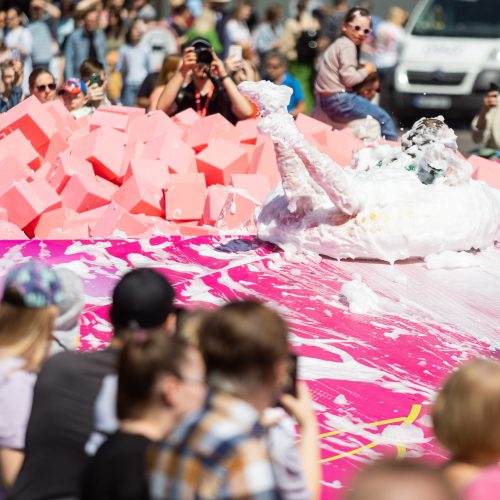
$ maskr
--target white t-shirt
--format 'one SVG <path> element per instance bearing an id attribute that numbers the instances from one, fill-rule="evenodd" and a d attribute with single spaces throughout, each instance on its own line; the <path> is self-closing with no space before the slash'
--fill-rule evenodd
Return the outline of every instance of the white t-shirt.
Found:
<path id="1" fill-rule="evenodd" d="M 398 50 L 404 39 L 405 33 L 403 28 L 387 21 L 383 21 L 377 28 L 377 35 L 375 44 L 374 61 L 377 68 L 390 68 L 395 66 L 398 61 Z"/>

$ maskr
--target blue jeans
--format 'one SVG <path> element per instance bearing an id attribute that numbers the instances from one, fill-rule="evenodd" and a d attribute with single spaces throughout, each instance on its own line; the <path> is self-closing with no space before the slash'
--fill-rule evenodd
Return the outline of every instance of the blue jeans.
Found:
<path id="1" fill-rule="evenodd" d="M 121 104 L 125 106 L 132 106 L 132 107 L 136 106 L 137 95 L 140 87 L 141 86 L 137 85 L 123 84 L 121 96 Z"/>
<path id="2" fill-rule="evenodd" d="M 341 123 L 346 123 L 356 119 L 366 118 L 369 114 L 380 123 L 382 135 L 388 140 L 394 141 L 398 139 L 397 131 L 391 118 L 386 111 L 362 97 L 352 92 L 342 92 L 330 95 L 319 95 L 319 103 L 321 108 L 331 120 Z"/>

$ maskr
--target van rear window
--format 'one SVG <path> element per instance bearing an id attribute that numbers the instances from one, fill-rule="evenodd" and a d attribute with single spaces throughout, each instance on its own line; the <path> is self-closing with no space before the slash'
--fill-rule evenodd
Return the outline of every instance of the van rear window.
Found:
<path id="1" fill-rule="evenodd" d="M 429 0 L 415 24 L 412 31 L 412 35 L 429 36 L 469 37 L 484 38 L 500 38 L 500 6 L 498 0 Z"/>

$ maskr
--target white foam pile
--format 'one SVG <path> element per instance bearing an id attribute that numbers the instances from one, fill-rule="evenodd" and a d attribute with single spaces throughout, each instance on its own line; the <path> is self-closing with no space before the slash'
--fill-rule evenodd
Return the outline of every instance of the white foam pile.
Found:
<path id="1" fill-rule="evenodd" d="M 261 112 L 259 129 L 273 140 L 283 183 L 268 200 L 258 215 L 257 224 L 259 238 L 299 252 L 306 250 L 337 258 L 369 258 L 392 262 L 413 257 L 423 257 L 448 251 L 462 251 L 487 248 L 500 238 L 500 192 L 481 182 L 471 179 L 471 165 L 457 154 L 456 136 L 441 118 L 419 120 L 403 138 L 401 147 L 382 145 L 364 149 L 358 152 L 354 168 L 342 168 L 305 139 L 286 110 L 291 89 L 263 81 L 240 83 L 240 90 L 257 104 Z"/>

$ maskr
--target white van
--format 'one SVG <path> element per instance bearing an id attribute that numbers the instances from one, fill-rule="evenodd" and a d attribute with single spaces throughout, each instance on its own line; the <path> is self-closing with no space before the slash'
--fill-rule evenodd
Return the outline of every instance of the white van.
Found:
<path id="1" fill-rule="evenodd" d="M 428 114 L 440 114 L 468 119 L 480 109 L 483 96 L 493 82 L 500 86 L 500 0 L 420 0 L 410 16 L 406 28 L 406 36 L 394 77 L 393 109 L 400 118 Z"/>

